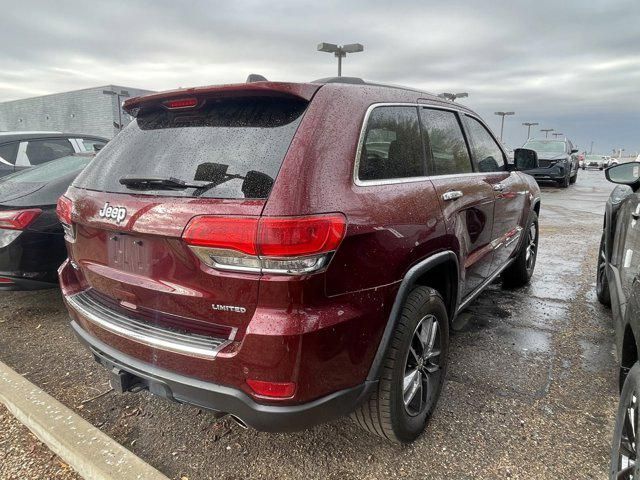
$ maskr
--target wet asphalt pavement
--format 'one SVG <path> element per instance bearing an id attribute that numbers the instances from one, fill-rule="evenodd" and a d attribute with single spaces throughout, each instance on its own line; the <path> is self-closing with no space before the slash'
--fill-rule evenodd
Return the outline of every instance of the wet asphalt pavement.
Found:
<path id="1" fill-rule="evenodd" d="M 349 479 L 398 477 L 435 479 L 512 478 L 586 479 L 607 477 L 609 448 L 617 399 L 616 373 L 610 312 L 598 304 L 595 295 L 595 270 L 605 202 L 612 187 L 600 171 L 580 171 L 578 182 L 568 189 L 543 186 L 539 257 L 531 286 L 506 292 L 495 283 L 457 319 L 451 341 L 449 375 L 440 402 L 424 435 L 413 446 L 394 446 L 357 428 L 349 419 L 342 419 L 307 431 L 290 434 L 271 434 L 242 429 L 230 421 L 192 407 L 173 404 L 145 393 L 117 395 L 109 391 L 107 375 L 72 336 L 58 291 L 0 294 L 0 358 L 171 478 L 205 479 L 258 478 L 309 478 Z"/>

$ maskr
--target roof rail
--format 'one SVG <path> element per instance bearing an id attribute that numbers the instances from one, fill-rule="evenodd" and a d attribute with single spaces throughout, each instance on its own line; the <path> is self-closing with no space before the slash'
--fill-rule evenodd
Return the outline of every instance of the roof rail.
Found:
<path id="1" fill-rule="evenodd" d="M 362 78 L 356 77 L 345 77 L 339 76 L 341 77 L 328 77 L 320 79 L 314 80 L 310 83 L 335 83 L 356 84 L 367 84 Z"/>
<path id="2" fill-rule="evenodd" d="M 246 80 L 246 83 L 252 83 L 264 81 L 268 81 L 267 78 L 261 75 L 252 73 L 253 74 L 249 74 Z"/>

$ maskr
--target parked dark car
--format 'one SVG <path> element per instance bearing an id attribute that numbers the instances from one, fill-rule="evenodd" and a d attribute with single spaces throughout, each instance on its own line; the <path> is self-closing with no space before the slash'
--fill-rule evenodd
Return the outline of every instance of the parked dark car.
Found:
<path id="1" fill-rule="evenodd" d="M 536 264 L 540 192 L 533 178 L 517 171 L 537 166 L 535 151 L 517 149 L 513 166 L 507 164 L 505 152 L 484 122 L 466 107 L 413 89 L 370 84 L 358 79 L 341 78 L 301 84 L 266 82 L 178 90 L 127 100 L 125 108 L 137 118 L 99 152 L 94 162 L 78 177 L 59 203 L 70 259 L 60 268 L 60 281 L 75 332 L 112 376 L 112 384 L 119 392 L 147 388 L 157 395 L 231 414 L 237 421 L 261 430 L 297 430 L 349 413 L 366 430 L 396 442 L 411 442 L 422 432 L 439 396 L 446 374 L 450 321 L 501 274 L 505 287 L 526 285 Z"/>
<path id="2" fill-rule="evenodd" d="M 76 176 L 92 160 L 92 155 L 85 154 L 64 157 L 30 169 L 22 171 L 0 178 L 0 290 L 29 290 L 54 287 L 58 284 L 57 270 L 67 256 L 62 226 L 56 215 L 56 204 L 58 199 L 66 190 Z"/>
<path id="3" fill-rule="evenodd" d="M 531 175 L 538 181 L 552 181 L 557 183 L 560 187 L 567 188 L 571 184 L 576 183 L 579 167 L 579 161 L 577 155 L 578 150 L 573 147 L 572 143 L 568 140 L 529 139 L 522 148 L 530 149 L 537 152 L 539 160 L 539 167 L 525 172 Z"/>
<path id="4" fill-rule="evenodd" d="M 619 184 L 612 192 L 606 204 L 604 224 L 599 253 L 596 288 L 598 299 L 604 305 L 611 306 L 618 354 L 620 361 L 620 387 L 628 371 L 638 358 L 637 354 L 640 337 L 640 286 L 637 282 L 640 271 L 640 226 L 637 222 L 640 218 L 640 201 L 638 191 L 640 187 L 640 164 L 633 162 L 616 165 L 604 171 L 608 181 Z"/>
<path id="5" fill-rule="evenodd" d="M 0 177 L 4 176 L 17 171 L 48 162 L 55 159 L 79 153 L 95 153 L 107 143 L 108 139 L 96 136 L 71 133 L 49 132 L 0 132 Z"/>
<path id="6" fill-rule="evenodd" d="M 604 171 L 608 180 L 619 185 L 612 192 L 606 206 L 603 232 L 600 245 L 597 269 L 596 286 L 597 297 L 602 304 L 611 307 L 615 334 L 616 355 L 619 361 L 619 385 L 621 389 L 620 405 L 617 416 L 611 455 L 612 478 L 636 478 L 638 411 L 638 389 L 640 385 L 640 369 L 637 365 L 640 335 L 640 254 L 640 164 L 633 162 L 613 166 Z"/>

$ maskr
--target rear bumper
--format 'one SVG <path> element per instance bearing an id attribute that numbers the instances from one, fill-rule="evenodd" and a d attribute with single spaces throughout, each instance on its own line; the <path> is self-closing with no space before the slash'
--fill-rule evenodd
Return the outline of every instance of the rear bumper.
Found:
<path id="1" fill-rule="evenodd" d="M 351 412 L 366 398 L 377 384 L 377 381 L 369 381 L 348 389 L 342 390 L 304 404 L 280 406 L 259 404 L 242 391 L 181 375 L 141 361 L 112 348 L 89 334 L 73 320 L 71 325 L 77 336 L 91 351 L 97 361 L 115 374 L 125 373 L 133 376 L 133 385 L 148 389 L 152 393 L 180 403 L 192 404 L 200 407 L 233 415 L 255 429 L 265 431 L 297 431 L 338 418 Z"/>

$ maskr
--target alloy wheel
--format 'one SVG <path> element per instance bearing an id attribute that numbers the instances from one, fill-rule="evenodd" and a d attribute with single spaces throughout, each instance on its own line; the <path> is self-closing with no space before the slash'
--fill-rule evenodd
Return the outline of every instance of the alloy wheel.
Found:
<path id="1" fill-rule="evenodd" d="M 527 270 L 530 271 L 534 266 L 537 253 L 537 227 L 534 222 L 529 228 L 527 240 L 526 254 L 525 261 Z"/>
<path id="2" fill-rule="evenodd" d="M 606 275 L 606 254 L 604 248 L 604 243 L 602 243 L 599 254 L 599 260 L 597 266 L 597 285 L 601 288 L 606 280 L 605 273 Z"/>
<path id="3" fill-rule="evenodd" d="M 419 321 L 414 331 L 405 363 L 405 368 L 403 380 L 403 400 L 406 412 L 411 416 L 415 416 L 424 412 L 431 402 L 432 395 L 442 372 L 440 363 L 441 347 L 441 338 L 437 320 L 435 316 L 427 315 Z"/>
<path id="4" fill-rule="evenodd" d="M 640 478 L 640 465 L 637 461 L 638 421 L 638 402 L 635 394 L 631 396 L 629 403 L 625 409 L 625 416 L 620 438 L 617 444 L 617 464 L 614 471 L 616 479 L 625 480 L 637 479 Z"/>

